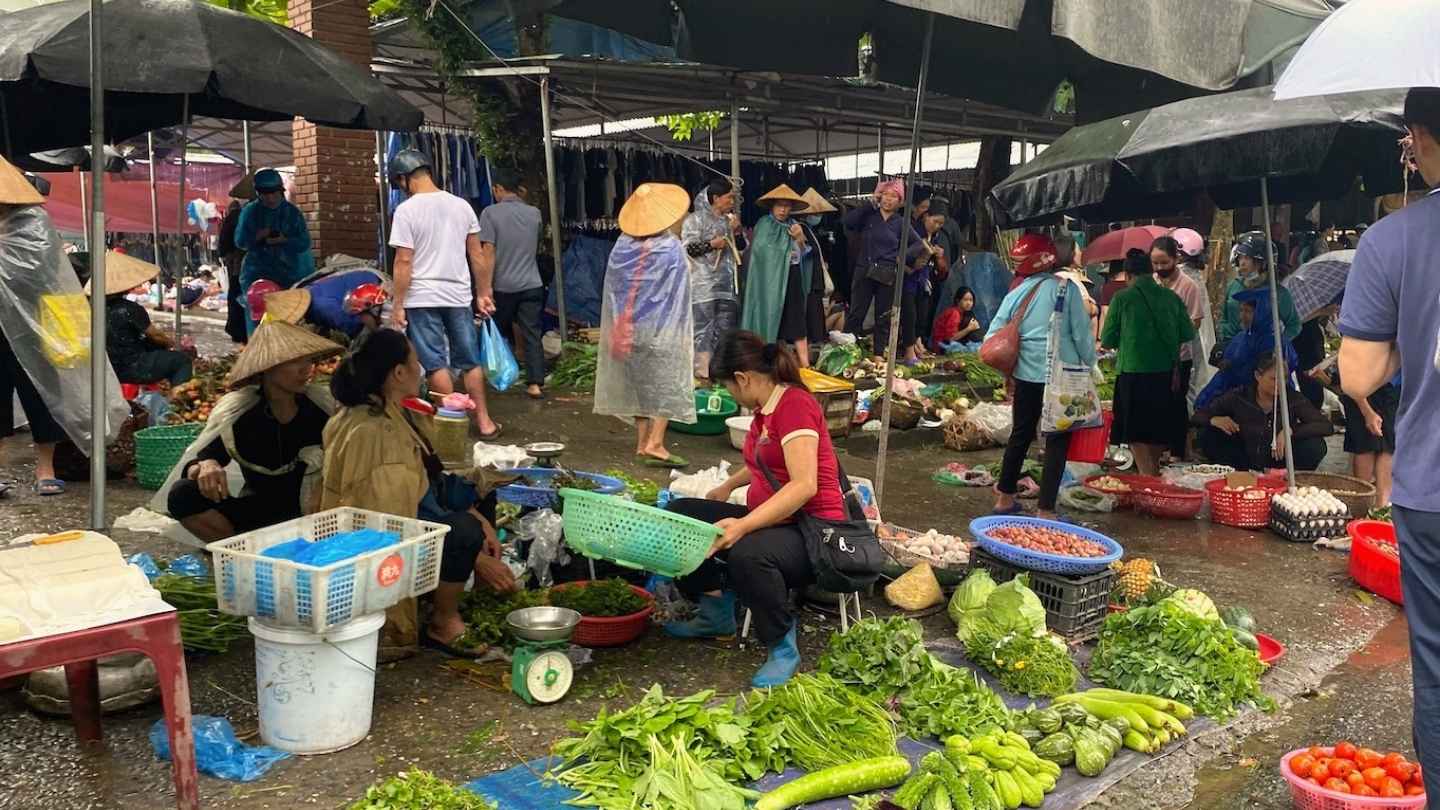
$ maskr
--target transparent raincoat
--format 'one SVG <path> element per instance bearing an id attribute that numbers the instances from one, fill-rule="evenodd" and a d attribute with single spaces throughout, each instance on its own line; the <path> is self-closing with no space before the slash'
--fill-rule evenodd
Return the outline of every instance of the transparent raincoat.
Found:
<path id="1" fill-rule="evenodd" d="M 736 267 L 734 254 L 726 247 L 718 250 L 711 250 L 695 258 L 690 278 L 692 302 L 697 304 L 720 300 L 736 301 L 738 297 L 736 290 Z M 693 211 L 684 220 L 681 237 L 686 246 L 697 243 L 708 243 L 714 238 L 726 236 L 731 232 L 726 218 L 713 210 L 706 189 L 702 189 L 694 198 Z"/>
<path id="2" fill-rule="evenodd" d="M 616 416 L 628 421 L 634 417 L 657 417 L 687 423 L 696 422 L 692 372 L 693 357 L 691 296 L 685 252 L 681 239 L 668 232 L 641 239 L 622 234 L 609 256 L 602 300 L 602 322 L 597 367 L 594 413 Z"/>
<path id="3" fill-rule="evenodd" d="M 56 422 L 83 453 L 90 452 L 92 418 L 90 323 L 90 303 L 62 248 L 62 244 L 43 206 L 0 206 L 0 326 L 19 363 L 31 379 Z M 119 392 L 119 384 L 106 356 L 97 358 L 106 365 L 107 395 L 105 399 L 107 442 L 116 438 L 131 409 Z"/>

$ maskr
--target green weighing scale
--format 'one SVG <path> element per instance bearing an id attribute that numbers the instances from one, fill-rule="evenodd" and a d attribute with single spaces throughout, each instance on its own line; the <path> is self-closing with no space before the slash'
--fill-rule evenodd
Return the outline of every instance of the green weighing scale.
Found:
<path id="1" fill-rule="evenodd" d="M 573 684 L 574 668 L 565 652 L 572 634 L 581 617 L 579 613 L 570 609 L 546 606 L 538 606 L 511 611 L 506 618 L 510 631 L 519 641 L 512 658 L 511 689 L 528 704 L 552 704 L 563 698 Z"/>

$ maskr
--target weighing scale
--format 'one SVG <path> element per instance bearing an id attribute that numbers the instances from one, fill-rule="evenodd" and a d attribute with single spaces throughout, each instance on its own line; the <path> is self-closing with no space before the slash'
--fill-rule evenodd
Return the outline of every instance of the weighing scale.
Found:
<path id="1" fill-rule="evenodd" d="M 573 665 L 565 652 L 574 629 L 581 617 L 578 612 L 564 608 L 541 606 L 512 611 L 505 619 L 512 633 L 519 641 L 512 657 L 511 689 L 528 704 L 551 704 L 563 698 L 573 684 L 574 674 Z"/>
<path id="2" fill-rule="evenodd" d="M 557 464 L 556 459 L 566 450 L 566 445 L 558 442 L 535 442 L 524 446 L 523 449 L 526 454 L 536 459 L 536 466 L 540 468 L 555 468 Z"/>

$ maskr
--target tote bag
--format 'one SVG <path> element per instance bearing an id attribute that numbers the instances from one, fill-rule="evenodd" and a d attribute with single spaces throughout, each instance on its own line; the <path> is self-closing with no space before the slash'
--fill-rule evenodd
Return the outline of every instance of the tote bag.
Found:
<path id="1" fill-rule="evenodd" d="M 1073 282 L 1062 278 L 1056 297 L 1056 303 L 1050 319 L 1050 329 L 1047 345 L 1047 376 L 1039 428 L 1042 433 L 1063 433 L 1100 425 L 1103 421 L 1101 405 L 1090 366 L 1063 363 L 1061 359 L 1060 343 L 1063 338 L 1063 325 L 1067 290 Z"/>

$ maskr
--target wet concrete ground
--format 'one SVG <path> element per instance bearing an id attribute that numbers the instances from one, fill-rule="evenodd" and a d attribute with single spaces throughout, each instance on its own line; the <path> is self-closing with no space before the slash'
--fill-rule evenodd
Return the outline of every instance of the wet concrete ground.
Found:
<path id="1" fill-rule="evenodd" d="M 1356 591 L 1341 554 L 1201 522 L 1158 521 L 1124 513 L 1087 519 L 1138 555 L 1157 560 L 1167 580 L 1202 589 L 1220 604 L 1245 604 L 1265 631 L 1287 643 L 1290 652 L 1266 677 L 1266 687 L 1282 704 L 1274 715 L 1249 714 L 1230 727 L 1177 747 L 1110 790 L 1090 806 L 1110 808 L 1288 808 L 1291 801 L 1275 766 L 1280 755 L 1294 748 L 1345 737 L 1380 749 L 1409 750 L 1410 686 L 1403 616 L 1393 605 Z M 566 721 L 592 717 L 602 703 L 628 704 L 653 682 L 678 695 L 710 687 L 727 693 L 743 689 L 764 655 L 753 645 L 690 644 L 670 640 L 653 628 L 639 643 L 619 650 L 598 651 L 566 700 L 549 707 L 528 707 L 499 686 L 502 670 L 494 669 L 495 689 L 470 684 L 441 669 L 442 658 L 430 652 L 381 670 L 377 681 L 373 732 L 363 743 L 338 754 L 285 761 L 256 783 L 242 784 L 201 777 L 202 802 L 206 808 L 344 807 L 374 781 L 415 765 L 461 782 L 539 755 L 564 734 Z M 161 712 L 157 703 L 105 717 L 106 744 L 97 751 L 80 750 L 68 721 L 32 713 L 17 690 L 0 692 L 0 809 L 173 808 L 168 764 L 155 761 L 146 734 Z M 565 460 L 581 470 L 617 467 L 660 481 L 662 474 L 632 463 L 633 435 L 624 424 L 590 415 L 590 399 L 556 393 L 541 404 L 514 392 L 493 398 L 510 443 L 552 438 L 570 444 Z M 891 455 L 884 516 L 902 525 L 957 533 L 989 506 L 986 491 L 945 488 L 929 480 L 933 470 L 952 460 L 990 461 L 998 451 L 961 455 L 909 436 Z M 188 656 L 193 712 L 227 716 L 241 733 L 255 731 L 253 647 L 247 640 L 220 656 Z M 88 486 L 73 483 L 64 497 L 43 499 L 23 491 L 0 503 L 0 535 L 81 527 L 87 523 Z M 670 446 L 699 467 L 738 457 L 722 437 L 675 436 Z M 808 667 L 837 624 L 832 616 L 807 610 L 802 622 L 802 648 Z M 23 434 L 0 450 L 0 479 L 28 481 L 32 474 Z M 167 559 L 187 550 L 163 538 L 120 531 L 114 537 L 127 553 L 143 550 Z M 109 486 L 111 520 L 149 499 L 133 481 Z M 875 476 L 872 442 L 842 459 L 851 475 Z M 938 638 L 954 631 L 943 614 L 925 619 L 927 637 Z M 223 335 L 208 325 L 201 333 L 202 352 L 223 348 Z M 886 612 L 882 597 L 866 597 L 864 609 Z"/>

